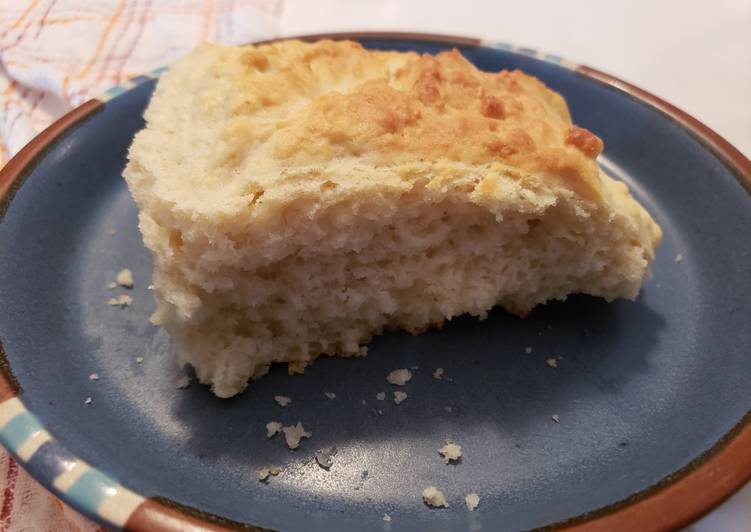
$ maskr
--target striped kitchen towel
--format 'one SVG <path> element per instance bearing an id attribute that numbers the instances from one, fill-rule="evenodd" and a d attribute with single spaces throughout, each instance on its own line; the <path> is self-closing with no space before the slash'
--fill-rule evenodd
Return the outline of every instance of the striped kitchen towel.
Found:
<path id="1" fill-rule="evenodd" d="M 202 40 L 235 44 L 274 37 L 282 0 L 6 0 L 0 3 L 0 161 L 0 167 L 33 137 L 63 113 L 127 79 L 173 62 Z"/>

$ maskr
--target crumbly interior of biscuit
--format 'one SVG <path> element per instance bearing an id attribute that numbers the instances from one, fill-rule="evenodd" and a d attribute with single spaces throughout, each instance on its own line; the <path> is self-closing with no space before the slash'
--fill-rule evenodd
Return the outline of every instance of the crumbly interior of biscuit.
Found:
<path id="1" fill-rule="evenodd" d="M 632 219 L 595 208 L 583 209 L 580 202 L 531 193 L 511 197 L 494 213 L 472 199 L 479 194 L 470 180 L 450 190 L 431 190 L 421 181 L 405 191 L 348 196 L 324 207 L 314 201 L 287 208 L 283 219 L 257 223 L 251 231 L 226 225 L 203 239 L 204 246 L 181 246 L 181 230 L 195 233 L 194 227 L 168 229 L 142 214 L 142 230 L 151 247 L 171 254 L 154 277 L 160 301 L 157 319 L 178 342 L 181 360 L 194 366 L 201 381 L 211 383 L 217 396 L 226 397 L 242 391 L 250 377 L 264 374 L 272 362 L 291 362 L 299 368 L 321 354 L 352 356 L 359 354 L 361 346 L 386 328 L 402 328 L 415 332 L 465 313 L 483 317 L 496 303 L 522 315 L 538 304 L 576 292 L 611 298 L 636 296 L 652 254 L 634 239 L 639 229 Z M 218 236 L 242 233 L 242 242 Z"/>

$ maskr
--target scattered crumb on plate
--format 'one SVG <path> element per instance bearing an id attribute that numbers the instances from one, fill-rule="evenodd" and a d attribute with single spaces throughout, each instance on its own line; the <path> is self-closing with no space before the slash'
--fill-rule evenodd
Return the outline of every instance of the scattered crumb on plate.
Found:
<path id="1" fill-rule="evenodd" d="M 93 373 L 89 375 L 89 380 L 96 381 L 100 380 L 99 379 L 99 374 L 97 373 Z"/>
<path id="2" fill-rule="evenodd" d="M 437 379 L 441 379 L 443 378 L 444 370 L 443 368 L 439 367 L 433 373 L 433 378 Z"/>
<path id="3" fill-rule="evenodd" d="M 108 305 L 113 306 L 117 306 L 123 308 L 131 305 L 133 301 L 132 297 L 126 294 L 121 295 L 116 297 L 110 298 L 107 302 Z"/>
<path id="4" fill-rule="evenodd" d="M 280 396 L 278 395 L 273 397 L 276 403 L 283 407 L 285 407 L 291 403 L 292 401 L 290 397 L 286 396 Z"/>
<path id="5" fill-rule="evenodd" d="M 185 375 L 184 376 L 183 376 L 177 381 L 176 386 L 178 389 L 184 389 L 189 387 L 191 382 L 191 378 L 189 376 Z"/>
<path id="6" fill-rule="evenodd" d="M 144 361 L 144 357 L 140 356 L 138 357 L 136 357 L 135 360 L 138 364 L 142 364 Z"/>
<path id="7" fill-rule="evenodd" d="M 549 367 L 554 368 L 558 367 L 557 366 L 557 360 L 554 358 L 551 357 L 546 359 L 546 363 Z"/>
<path id="8" fill-rule="evenodd" d="M 462 455 L 461 446 L 455 443 L 446 440 L 446 444 L 438 450 L 438 453 L 444 458 L 446 465 L 452 461 L 456 461 L 460 459 Z"/>
<path id="9" fill-rule="evenodd" d="M 411 369 L 415 371 L 417 371 L 419 368 L 419 366 L 415 365 L 410 367 L 412 368 Z"/>
<path id="10" fill-rule="evenodd" d="M 271 475 L 276 476 L 281 472 L 281 468 L 277 466 L 271 466 L 269 467 L 263 467 L 257 471 L 258 480 L 264 482 L 268 480 Z"/>
<path id="11" fill-rule="evenodd" d="M 676 263 L 679 263 L 683 261 L 683 255 L 679 253 L 679 254 L 676 255 L 674 260 L 675 260 Z"/>
<path id="12" fill-rule="evenodd" d="M 525 353 L 527 354 L 531 354 L 532 352 L 532 347 L 526 347 L 525 349 Z"/>
<path id="13" fill-rule="evenodd" d="M 299 422 L 293 426 L 286 426 L 281 429 L 284 434 L 287 446 L 291 449 L 296 449 L 299 445 L 302 438 L 308 438 L 312 436 L 312 433 L 306 432 L 301 422 Z"/>
<path id="14" fill-rule="evenodd" d="M 555 414 L 551 416 L 551 419 L 556 423 L 560 423 L 560 418 L 558 414 Z"/>
<path id="15" fill-rule="evenodd" d="M 84 402 L 85 405 L 88 405 L 92 403 L 92 399 L 91 397 L 87 397 Z"/>
<path id="16" fill-rule="evenodd" d="M 327 450 L 318 450 L 315 454 L 315 459 L 319 466 L 327 470 L 333 465 L 333 457 L 337 451 L 336 447 L 332 447 L 331 449 Z"/>
<path id="17" fill-rule="evenodd" d="M 411 371 L 407 369 L 398 369 L 389 373 L 387 377 L 387 381 L 391 384 L 401 386 L 405 385 L 412 377 Z"/>
<path id="18" fill-rule="evenodd" d="M 368 353 L 368 346 L 360 346 L 358 352 L 358 356 L 361 357 L 366 357 Z"/>
<path id="19" fill-rule="evenodd" d="M 130 269 L 125 268 L 118 272 L 116 278 L 116 282 L 121 286 L 127 288 L 133 288 L 134 284 L 133 275 Z"/>
<path id="20" fill-rule="evenodd" d="M 117 287 L 118 286 L 116 282 L 109 282 L 107 285 L 107 286 L 109 289 L 113 289 Z"/>
<path id="21" fill-rule="evenodd" d="M 336 394 L 332 392 L 325 392 L 324 394 L 328 399 L 333 400 L 336 398 Z"/>
<path id="22" fill-rule="evenodd" d="M 376 395 L 376 399 L 380 401 L 381 401 L 385 400 L 385 396 L 386 396 L 385 392 L 378 392 Z"/>
<path id="23" fill-rule="evenodd" d="M 394 394 L 394 403 L 398 405 L 408 398 L 408 394 L 402 391 L 395 391 Z"/>
<path id="24" fill-rule="evenodd" d="M 282 426 L 280 422 L 272 421 L 266 424 L 267 435 L 267 438 L 270 438 L 282 430 Z"/>
<path id="25" fill-rule="evenodd" d="M 465 496 L 465 502 L 467 507 L 470 511 L 474 511 L 479 505 L 480 499 L 477 493 L 470 493 Z"/>
<path id="26" fill-rule="evenodd" d="M 388 523 L 391 522 L 392 519 L 391 518 L 388 514 L 384 514 L 383 519 L 383 521 Z"/>
<path id="27" fill-rule="evenodd" d="M 153 284 L 149 284 L 147 287 L 147 290 L 154 290 L 154 286 Z"/>
<path id="28" fill-rule="evenodd" d="M 109 230 L 109 235 L 111 236 L 115 236 L 117 234 L 117 230 L 113 228 Z"/>
<path id="29" fill-rule="evenodd" d="M 423 490 L 422 495 L 423 500 L 425 503 L 427 505 L 434 508 L 444 507 L 448 507 L 448 504 L 442 492 L 434 486 L 428 486 Z"/>

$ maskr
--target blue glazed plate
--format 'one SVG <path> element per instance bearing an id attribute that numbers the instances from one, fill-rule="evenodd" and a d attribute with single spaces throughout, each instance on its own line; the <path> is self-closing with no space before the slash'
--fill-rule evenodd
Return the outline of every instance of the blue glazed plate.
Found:
<path id="1" fill-rule="evenodd" d="M 177 390 L 180 375 L 164 333 L 147 322 L 154 305 L 148 288 L 152 264 L 137 230 L 136 210 L 121 176 L 128 148 L 155 84 L 154 75 L 138 79 L 71 113 L 29 145 L 0 174 L 0 196 L 5 189 L 0 226 L 0 322 L 4 377 L 0 390 L 0 440 L 38 480 L 87 515 L 107 526 L 157 530 L 251 526 L 294 531 L 365 530 L 520 530 L 550 525 L 610 528 L 679 526 L 706 511 L 751 476 L 751 431 L 744 419 L 751 406 L 751 306 L 751 197 L 738 181 L 751 182 L 751 163 L 701 124 L 653 97 L 595 71 L 527 50 L 448 37 L 362 34 L 356 37 L 367 47 L 433 53 L 456 46 L 482 70 L 522 68 L 565 96 L 576 123 L 597 133 L 606 143 L 601 165 L 628 184 L 666 233 L 650 279 L 636 303 L 580 297 L 538 308 L 525 320 L 495 310 L 486 321 L 464 318 L 419 336 L 391 332 L 376 339 L 364 360 L 320 359 L 300 377 L 277 367 L 237 399 L 219 400 L 200 384 Z M 314 434 L 293 453 L 278 438 L 266 439 L 266 422 L 301 423 Z M 106 305 L 107 299 L 124 291 L 106 286 L 124 266 L 135 272 L 134 304 L 125 310 Z M 390 370 L 415 367 L 405 403 L 394 405 L 385 377 Z M 436 451 L 447 439 L 461 443 L 464 455 L 458 465 L 445 465 Z M 430 484 L 442 489 L 451 505 L 446 509 L 428 509 L 420 494 Z M 315 465 L 314 452 L 336 446 L 338 451 L 329 472 Z M 256 469 L 277 464 L 284 470 L 265 484 L 257 480 Z M 467 512 L 463 497 L 473 491 L 481 496 L 478 511 Z M 290 395 L 293 404 L 281 409 L 272 396 Z M 675 492 L 697 492 L 680 505 Z M 723 484 L 707 479 L 730 470 Z M 438 366 L 446 371 L 441 381 L 431 375 Z M 556 356 L 557 369 L 545 364 Z"/>

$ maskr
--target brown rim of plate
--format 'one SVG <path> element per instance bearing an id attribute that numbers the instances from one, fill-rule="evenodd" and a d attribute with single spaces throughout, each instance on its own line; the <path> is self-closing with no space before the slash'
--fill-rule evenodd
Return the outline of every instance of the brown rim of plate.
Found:
<path id="1" fill-rule="evenodd" d="M 751 411 L 710 449 L 687 465 L 656 484 L 621 501 L 578 517 L 543 528 L 581 532 L 588 531 L 629 532 L 633 530 L 648 531 L 674 530 L 687 525 L 706 514 L 751 480 Z M 678 123 L 724 163 L 747 191 L 751 192 L 751 161 L 721 136 L 699 121 L 678 108 L 650 93 L 618 78 L 581 64 L 574 69 L 580 75 L 607 85 L 645 103 Z M 101 101 L 93 99 L 64 115 L 31 141 L 0 170 L 0 216 L 8 205 L 14 193 L 45 151 L 53 145 L 61 134 L 103 105 Z M 293 38 L 309 41 L 326 38 L 335 39 L 388 38 L 453 44 L 459 47 L 475 47 L 484 45 L 479 39 L 446 35 L 400 32 L 349 32 L 295 36 L 256 42 L 258 44 Z M 172 522 L 173 526 L 181 524 L 205 530 L 216 530 L 217 521 L 212 518 L 195 519 L 180 509 L 171 515 L 178 521 L 183 518 L 182 523 Z M 0 372 L 4 399 L 19 389 L 11 375 Z M 152 516 L 132 529 L 148 529 L 152 525 L 165 525 L 158 516 Z"/>
<path id="2" fill-rule="evenodd" d="M 92 99 L 63 115 L 30 141 L 0 169 L 0 219 L 4 213 L 12 198 L 15 191 L 22 183 L 23 179 L 31 170 L 34 164 L 46 150 L 53 146 L 59 136 L 72 126 L 103 105 L 101 101 Z"/>

